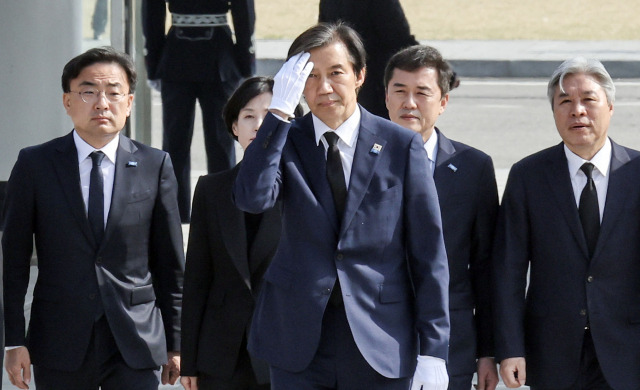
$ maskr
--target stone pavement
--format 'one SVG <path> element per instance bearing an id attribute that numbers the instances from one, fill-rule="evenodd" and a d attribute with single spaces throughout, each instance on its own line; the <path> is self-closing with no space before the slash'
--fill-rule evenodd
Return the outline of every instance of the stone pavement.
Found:
<path id="1" fill-rule="evenodd" d="M 571 57 L 580 56 L 595 58 L 603 62 L 613 78 L 640 78 L 640 40 L 632 41 L 543 41 L 521 40 L 484 41 L 476 40 L 449 40 L 433 41 L 423 40 L 419 43 L 430 45 L 440 50 L 444 58 L 450 61 L 458 74 L 465 77 L 541 77 L 548 78 L 559 63 Z M 292 40 L 257 40 L 256 45 L 256 53 L 258 60 L 258 74 L 275 74 L 286 55 Z"/>

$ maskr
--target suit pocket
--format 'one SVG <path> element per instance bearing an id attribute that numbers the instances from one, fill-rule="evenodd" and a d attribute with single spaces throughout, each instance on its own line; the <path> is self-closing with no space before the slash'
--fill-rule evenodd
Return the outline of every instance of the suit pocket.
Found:
<path id="1" fill-rule="evenodd" d="M 131 306 L 150 302 L 155 301 L 156 297 L 153 285 L 145 285 L 147 286 L 134 287 L 131 292 Z"/>
<path id="2" fill-rule="evenodd" d="M 383 284 L 379 286 L 379 298 L 381 303 L 393 303 L 405 301 L 410 298 L 410 293 L 406 286 L 400 285 L 385 285 Z"/>
<path id="3" fill-rule="evenodd" d="M 129 197 L 128 203 L 135 203 L 143 201 L 150 198 L 151 196 L 151 189 L 146 189 L 148 190 L 132 193 Z"/>

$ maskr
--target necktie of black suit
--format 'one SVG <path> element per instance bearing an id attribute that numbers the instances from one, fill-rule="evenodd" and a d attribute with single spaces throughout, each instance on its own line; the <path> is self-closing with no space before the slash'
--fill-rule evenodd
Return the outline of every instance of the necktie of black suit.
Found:
<path id="1" fill-rule="evenodd" d="M 329 145 L 327 153 L 327 158 L 326 173 L 331 189 L 337 213 L 340 220 L 342 219 L 346 201 L 347 190 L 343 168 L 340 155 L 340 152 L 337 144 L 339 139 L 338 135 L 330 131 L 323 134 Z"/>
<path id="2" fill-rule="evenodd" d="M 101 165 L 105 155 L 102 151 L 95 151 L 90 155 L 93 163 L 90 178 L 88 208 L 88 219 L 97 244 L 100 245 L 104 232 L 104 183 Z"/>
<path id="3" fill-rule="evenodd" d="M 329 131 L 324 133 L 325 138 L 329 145 L 327 153 L 326 175 L 330 185 L 339 221 L 341 221 L 343 216 L 346 200 L 347 191 L 345 178 L 341 160 L 340 153 L 337 143 L 340 138 L 333 132 Z M 335 284 L 330 296 L 329 301 L 333 306 L 337 306 L 341 305 L 343 301 L 340 284 L 337 278 Z"/>
<path id="4" fill-rule="evenodd" d="M 590 259 L 593 255 L 599 234 L 600 226 L 600 217 L 597 192 L 592 175 L 594 167 L 592 163 L 587 162 L 582 165 L 580 169 L 584 172 L 587 178 L 587 182 L 581 194 L 579 204 L 579 214 L 588 247 L 589 255 Z"/>

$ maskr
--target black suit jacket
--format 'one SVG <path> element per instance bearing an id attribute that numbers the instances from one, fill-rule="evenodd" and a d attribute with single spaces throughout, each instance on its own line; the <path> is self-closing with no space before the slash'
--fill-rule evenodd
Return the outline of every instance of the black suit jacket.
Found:
<path id="1" fill-rule="evenodd" d="M 186 265 L 183 313 L 181 375 L 196 376 L 202 372 L 212 376 L 230 379 L 234 371 L 245 334 L 250 324 L 256 297 L 262 282 L 262 277 L 277 248 L 281 230 L 280 213 L 277 207 L 264 212 L 252 245 L 248 249 L 245 213 L 234 205 L 232 198 L 232 188 L 239 169 L 239 164 L 230 170 L 201 177 L 195 191 Z"/>
<path id="2" fill-rule="evenodd" d="M 67 371 L 78 370 L 86 354 L 96 316 L 103 309 L 122 357 L 130 367 L 138 369 L 157 367 L 167 361 L 167 350 L 179 351 L 183 269 L 184 265 L 182 235 L 176 200 L 176 181 L 168 154 L 120 136 L 111 206 L 102 243 L 97 247 L 87 218 L 81 191 L 76 147 L 71 133 L 46 143 L 21 150 L 9 180 L 5 210 L 5 228 L 3 239 L 6 343 L 11 346 L 25 345 L 29 348 L 32 364 Z M 24 299 L 28 284 L 34 236 L 38 259 L 38 277 L 34 290 L 28 334 L 25 339 Z"/>
<path id="3" fill-rule="evenodd" d="M 568 388 L 577 380 L 585 328 L 588 319 L 595 348 L 602 371 L 610 386 L 616 389 L 637 389 L 640 382 L 640 244 L 640 187 L 640 165 L 639 152 L 613 143 L 607 193 L 600 233 L 593 257 L 589 259 L 586 241 L 580 221 L 562 143 L 521 160 L 512 167 L 503 197 L 495 243 L 494 265 L 496 344 L 496 358 L 501 359 L 525 356 L 528 386 Z M 528 267 L 530 267 L 529 285 L 525 295 Z"/>
<path id="4" fill-rule="evenodd" d="M 444 239 L 448 258 L 450 275 L 449 292 L 449 303 L 451 327 L 448 369 L 450 375 L 470 374 L 476 371 L 476 358 L 493 356 L 493 335 L 491 305 L 490 260 L 498 209 L 498 195 L 494 169 L 491 157 L 480 151 L 464 144 L 448 139 L 438 129 L 438 149 L 434 174 L 434 179 L 438 193 L 442 218 Z"/>
<path id="5" fill-rule="evenodd" d="M 384 72 L 387 62 L 400 49 L 419 43 L 410 32 L 410 28 L 399 0 L 320 0 L 319 7 L 319 22 L 334 22 L 342 20 L 359 33 L 362 38 L 367 55 L 367 70 L 365 82 L 358 95 L 358 102 L 374 114 L 388 119 L 388 111 L 385 104 L 385 88 L 383 80 Z"/>
<path id="6" fill-rule="evenodd" d="M 145 37 L 145 46 L 147 53 L 145 58 L 148 78 L 176 81 L 205 82 L 229 81 L 233 84 L 242 77 L 247 77 L 255 73 L 255 54 L 253 38 L 255 25 L 254 0 L 142 0 L 142 24 Z M 232 33 L 230 27 L 173 27 L 166 33 L 167 2 L 170 13 L 182 14 L 227 14 L 230 10 L 235 33 Z"/>

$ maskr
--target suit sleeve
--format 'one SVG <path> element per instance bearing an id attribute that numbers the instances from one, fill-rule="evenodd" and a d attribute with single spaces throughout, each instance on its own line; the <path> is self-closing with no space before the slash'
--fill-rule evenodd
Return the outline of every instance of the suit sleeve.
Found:
<path id="1" fill-rule="evenodd" d="M 254 38 L 255 26 L 255 9 L 253 0 L 233 0 L 231 3 L 231 12 L 233 20 L 234 30 L 236 41 L 234 48 L 237 65 L 243 77 L 249 77 L 254 74 L 256 70 Z"/>
<path id="2" fill-rule="evenodd" d="M 212 218 L 211 212 L 206 207 L 206 200 L 208 195 L 205 177 L 201 177 L 197 183 L 194 195 L 185 270 L 184 297 L 184 302 L 182 310 L 181 375 L 188 376 L 198 376 L 197 360 L 200 331 L 207 302 L 209 290 L 213 282 L 213 270 L 208 237 L 209 225 L 217 223 L 216 218 Z"/>
<path id="3" fill-rule="evenodd" d="M 5 340 L 7 346 L 18 346 L 25 345 L 25 326 L 24 307 L 25 297 L 29 281 L 30 264 L 33 251 L 33 236 L 35 228 L 35 193 L 32 180 L 30 162 L 23 149 L 20 153 L 9 179 L 4 207 L 4 229 L 2 239 L 2 245 L 4 266 L 3 285 L 5 304 Z"/>
<path id="4" fill-rule="evenodd" d="M 291 124 L 278 119 L 270 112 L 265 118 L 257 134 L 256 138 L 247 148 L 234 185 L 234 199 L 238 209 L 255 214 L 263 212 L 274 206 L 278 198 L 282 182 L 280 167 L 280 160 Z"/>
<path id="5" fill-rule="evenodd" d="M 142 24 L 143 34 L 145 38 L 145 50 L 146 48 L 145 62 L 148 80 L 153 80 L 158 79 L 157 70 L 162 55 L 166 37 L 165 33 L 166 3 L 164 0 L 142 0 Z"/>
<path id="6" fill-rule="evenodd" d="M 157 301 L 163 317 L 168 351 L 180 351 L 181 313 L 184 264 L 184 253 L 181 226 L 177 202 L 177 183 L 169 155 L 165 154 L 160 173 L 158 193 L 153 211 L 149 248 L 150 268 L 152 274 L 157 297 Z"/>
<path id="7" fill-rule="evenodd" d="M 511 169 L 500 208 L 493 255 L 494 317 L 496 359 L 500 361 L 510 357 L 523 357 L 525 352 L 524 331 L 525 296 L 530 249 L 529 245 L 530 239 L 529 223 L 526 207 L 527 202 L 522 173 L 517 164 Z"/>
<path id="8" fill-rule="evenodd" d="M 442 224 L 438 199 L 435 184 L 427 170 L 428 164 L 421 137 L 415 133 L 409 151 L 407 172 L 404 181 L 405 190 L 404 209 L 407 255 L 416 297 L 416 326 L 420 339 L 420 355 L 427 355 L 447 360 L 449 339 L 449 301 L 448 296 L 449 270 L 442 230 Z"/>
<path id="9" fill-rule="evenodd" d="M 472 250 L 470 264 L 474 294 L 476 303 L 475 311 L 478 346 L 477 357 L 494 357 L 493 343 L 491 275 L 491 252 L 496 224 L 499 204 L 497 187 L 494 168 L 491 158 L 487 157 L 484 163 L 479 181 L 478 194 L 477 213 L 472 235 Z"/>

